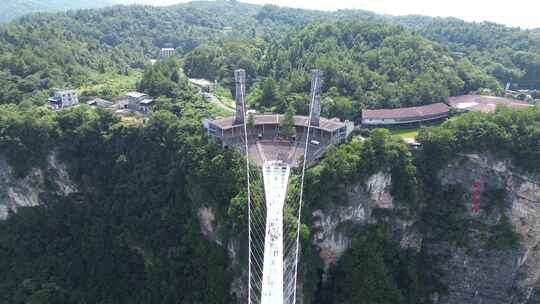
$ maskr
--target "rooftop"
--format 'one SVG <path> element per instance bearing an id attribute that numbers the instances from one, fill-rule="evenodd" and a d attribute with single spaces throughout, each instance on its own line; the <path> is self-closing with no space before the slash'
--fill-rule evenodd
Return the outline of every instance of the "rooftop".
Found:
<path id="1" fill-rule="evenodd" d="M 60 94 L 61 95 L 69 93 L 72 93 L 73 94 L 77 92 L 78 91 L 74 89 L 71 89 L 67 90 L 59 90 L 55 91 L 56 94 Z"/>
<path id="2" fill-rule="evenodd" d="M 134 98 L 139 98 L 147 96 L 147 94 L 138 92 L 130 92 L 126 94 L 128 95 L 126 96 Z"/>
<path id="3" fill-rule="evenodd" d="M 470 111 L 483 112 L 494 112 L 498 104 L 499 105 L 504 105 L 511 108 L 519 108 L 528 107 L 533 106 L 524 101 L 494 96 L 470 95 L 464 95 L 460 96 L 449 97 L 448 102 L 452 107 L 457 109 Z"/>
<path id="4" fill-rule="evenodd" d="M 437 115 L 441 115 L 445 114 L 449 112 L 449 108 L 445 103 L 440 103 L 416 107 L 401 108 L 391 109 L 367 110 L 362 110 L 362 119 L 398 119 L 413 118 L 431 116 Z"/>
<path id="5" fill-rule="evenodd" d="M 99 98 L 95 98 L 87 102 L 88 105 L 91 105 L 101 107 L 109 107 L 113 105 L 114 105 L 114 103 L 110 101 Z"/>
<path id="6" fill-rule="evenodd" d="M 154 100 L 152 99 L 145 99 L 141 101 L 140 100 L 140 104 L 144 105 L 148 105 L 154 102 Z"/>
<path id="7" fill-rule="evenodd" d="M 213 85 L 213 82 L 209 81 L 211 80 L 204 79 L 188 78 L 189 82 L 197 86 L 209 86 Z"/>
<path id="8" fill-rule="evenodd" d="M 173 48 L 161 48 L 162 51 L 175 51 L 175 49 Z"/>
<path id="9" fill-rule="evenodd" d="M 279 114 L 262 114 L 258 115 L 254 115 L 255 125 L 275 125 L 280 123 L 283 119 L 283 115 Z M 319 126 L 312 126 L 312 127 L 324 130 L 324 131 L 333 132 L 345 127 L 345 124 L 341 122 L 337 119 L 329 119 L 321 117 Z M 228 117 L 211 121 L 213 124 L 225 130 L 231 129 L 236 126 L 234 117 Z M 299 126 L 308 127 L 309 117 L 305 116 L 294 116 L 293 118 L 295 126 Z"/>

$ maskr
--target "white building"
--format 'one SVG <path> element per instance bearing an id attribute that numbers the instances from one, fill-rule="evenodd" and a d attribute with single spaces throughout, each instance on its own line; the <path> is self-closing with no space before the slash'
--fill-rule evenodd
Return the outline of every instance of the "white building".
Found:
<path id="1" fill-rule="evenodd" d="M 79 103 L 79 102 L 76 90 L 66 90 L 62 91 L 56 91 L 53 97 L 48 98 L 49 105 L 54 109 L 59 109 L 76 105 L 80 104 Z"/>
<path id="2" fill-rule="evenodd" d="M 160 53 L 160 58 L 167 58 L 175 56 L 176 53 L 174 48 L 161 48 Z"/>
<path id="3" fill-rule="evenodd" d="M 154 102 L 154 100 L 147 95 L 148 94 L 137 92 L 130 92 L 127 94 L 128 100 L 128 108 L 132 110 L 141 112 L 145 113 L 149 111 Z"/>

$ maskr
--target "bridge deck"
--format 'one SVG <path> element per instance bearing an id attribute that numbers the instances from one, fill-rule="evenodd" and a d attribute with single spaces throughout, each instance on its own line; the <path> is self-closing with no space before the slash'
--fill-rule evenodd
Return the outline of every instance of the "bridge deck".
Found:
<path id="1" fill-rule="evenodd" d="M 263 173 L 265 193 L 267 208 L 266 235 L 265 238 L 262 289 L 262 293 L 261 304 L 283 304 L 283 209 L 286 197 L 287 188 L 290 169 L 289 165 L 280 161 L 265 161 L 263 168 Z"/>

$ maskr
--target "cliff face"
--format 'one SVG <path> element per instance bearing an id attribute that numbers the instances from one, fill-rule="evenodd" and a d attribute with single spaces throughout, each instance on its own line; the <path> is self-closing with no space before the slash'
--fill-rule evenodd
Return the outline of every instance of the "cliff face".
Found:
<path id="1" fill-rule="evenodd" d="M 15 212 L 19 207 L 36 206 L 44 203 L 44 196 L 48 193 L 54 192 L 57 194 L 66 195 L 71 193 L 77 191 L 77 186 L 71 180 L 64 165 L 58 161 L 54 153 L 49 156 L 46 169 L 32 169 L 30 173 L 24 178 L 17 178 L 14 174 L 12 169 L 9 165 L 4 157 L 0 157 L 0 220 L 5 220 L 10 212 Z"/>
<path id="2" fill-rule="evenodd" d="M 498 224 L 504 216 L 508 218 L 514 230 L 520 237 L 519 246 L 503 250 L 491 248 L 483 241 L 477 231 L 469 231 L 470 244 L 462 247 L 439 240 L 427 237 L 418 231 L 415 224 L 419 219 L 405 219 L 394 216 L 389 222 L 402 248 L 412 248 L 438 262 L 434 266 L 438 271 L 441 282 L 447 288 L 446 292 L 433 295 L 433 303 L 442 304 L 480 303 L 487 304 L 525 304 L 540 303 L 540 177 L 520 172 L 508 162 L 498 160 L 488 155 L 463 155 L 439 172 L 438 178 L 443 187 L 458 185 L 465 190 L 464 198 L 467 208 L 468 216 L 486 227 L 492 227 Z M 348 194 L 348 204 L 326 210 L 316 210 L 313 214 L 313 242 L 320 250 L 320 254 L 325 263 L 326 269 L 336 262 L 350 245 L 352 233 L 342 228 L 352 224 L 363 225 L 377 220 L 374 214 L 375 209 L 395 210 L 400 205 L 390 196 L 391 178 L 388 174 L 379 173 L 351 188 Z M 502 203 L 497 207 L 491 206 L 496 203 L 490 200 L 488 193 L 495 190 L 503 191 L 505 195 Z M 473 213 L 471 205 L 474 195 L 478 195 L 480 206 L 480 213 Z"/>
<path id="3" fill-rule="evenodd" d="M 313 219 L 312 227 L 313 233 L 313 241 L 320 251 L 320 255 L 324 262 L 326 270 L 339 259 L 342 255 L 350 246 L 351 240 L 351 236 L 346 227 L 352 225 L 359 225 L 373 222 L 372 212 L 374 208 L 392 209 L 394 206 L 394 202 L 393 198 L 390 194 L 391 180 L 391 176 L 383 173 L 379 173 L 369 178 L 367 182 L 353 186 L 348 193 L 348 204 L 335 207 L 324 210 L 315 210 L 312 215 Z"/>
<path id="4" fill-rule="evenodd" d="M 387 222 L 391 225 L 394 237 L 400 242 L 402 248 L 412 248 L 435 261 L 440 280 L 447 290 L 433 296 L 433 303 L 440 304 L 476 303 L 491 304 L 527 304 L 540 303 L 540 177 L 522 172 L 512 166 L 510 162 L 498 160 L 486 154 L 480 155 L 469 154 L 461 156 L 439 172 L 437 178 L 443 187 L 458 185 L 465 190 L 464 200 L 467 205 L 467 216 L 491 228 L 507 217 L 513 229 L 520 237 L 519 246 L 504 250 L 489 248 L 476 232 L 470 232 L 470 243 L 466 246 L 459 246 L 424 235 L 417 228 L 417 218 L 388 217 Z M 319 253 L 327 270 L 336 262 L 350 246 L 352 235 L 350 226 L 372 224 L 381 218 L 378 214 L 392 213 L 401 207 L 391 194 L 392 180 L 389 174 L 381 172 L 349 188 L 345 204 L 337 204 L 333 207 L 314 211 L 311 225 L 314 245 L 319 248 Z M 32 170 L 28 176 L 20 179 L 15 177 L 12 170 L 4 158 L 0 158 L 0 218 L 5 219 L 11 211 L 23 206 L 35 206 L 45 203 L 47 193 L 66 195 L 77 191 L 77 186 L 70 178 L 64 165 L 51 153 L 46 168 Z M 231 270 L 236 273 L 230 290 L 240 298 L 245 298 L 246 271 L 240 271 L 239 258 L 241 248 L 239 240 L 221 240 L 216 232 L 219 220 L 211 208 L 200 208 L 198 214 L 202 233 L 206 238 L 227 248 L 231 261 Z M 502 190 L 505 194 L 503 200 L 495 209 L 488 193 L 494 190 Z M 471 203 L 475 192 L 479 195 L 480 209 L 478 213 L 472 213 Z"/>
<path id="5" fill-rule="evenodd" d="M 526 304 L 539 303 L 540 275 L 540 250 L 539 246 L 540 236 L 540 178 L 519 172 L 508 162 L 498 160 L 488 155 L 472 155 L 462 156 L 439 173 L 439 179 L 443 185 L 459 185 L 471 194 L 479 190 L 480 212 L 469 215 L 490 226 L 497 224 L 504 215 L 509 219 L 515 232 L 520 235 L 520 245 L 513 249 L 505 250 L 487 249 L 477 237 L 473 235 L 471 245 L 467 248 L 461 248 L 433 240 L 426 243 L 425 249 L 427 253 L 444 257 L 440 266 L 444 273 L 442 280 L 448 288 L 448 293 L 439 297 L 436 302 L 441 304 L 466 303 L 485 303 L 500 304 L 507 303 Z M 492 190 L 502 190 L 506 194 L 501 208 L 492 213 L 487 211 L 494 202 L 483 196 Z"/>
<path id="6" fill-rule="evenodd" d="M 328 271 L 331 266 L 336 263 L 350 246 L 353 236 L 350 229 L 351 225 L 362 225 L 376 223 L 377 219 L 376 211 L 391 213 L 399 209 L 391 193 L 392 179 L 389 173 L 380 172 L 373 175 L 364 182 L 356 184 L 349 189 L 347 200 L 348 204 L 322 210 L 315 210 L 312 215 L 313 219 L 312 227 L 313 237 L 313 243 L 319 250 L 319 254 L 324 263 L 323 281 L 326 281 Z M 418 231 L 413 220 L 394 217 L 390 222 L 394 236 L 403 249 L 408 248 L 419 251 L 422 244 L 422 237 Z"/>

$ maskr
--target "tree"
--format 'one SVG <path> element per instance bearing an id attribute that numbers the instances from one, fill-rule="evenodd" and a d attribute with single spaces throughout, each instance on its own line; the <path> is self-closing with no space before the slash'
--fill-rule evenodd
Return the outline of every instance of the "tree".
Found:
<path id="1" fill-rule="evenodd" d="M 260 104 L 265 107 L 270 107 L 274 105 L 278 99 L 278 95 L 276 81 L 272 78 L 268 77 L 263 80 L 261 84 L 261 89 Z"/>
<path id="2" fill-rule="evenodd" d="M 250 129 L 250 130 L 255 128 L 255 120 L 254 115 L 253 113 L 249 113 L 248 116 L 247 124 L 246 124 L 248 129 Z"/>
<path id="3" fill-rule="evenodd" d="M 294 137 L 296 133 L 296 130 L 294 122 L 294 117 L 295 113 L 294 108 L 290 105 L 289 105 L 286 112 L 285 112 L 280 128 L 283 135 L 290 138 Z"/>

